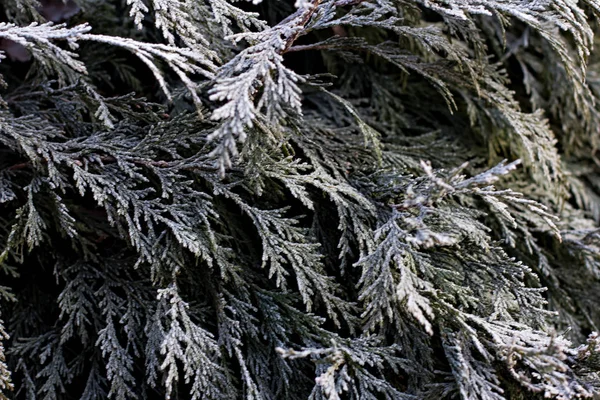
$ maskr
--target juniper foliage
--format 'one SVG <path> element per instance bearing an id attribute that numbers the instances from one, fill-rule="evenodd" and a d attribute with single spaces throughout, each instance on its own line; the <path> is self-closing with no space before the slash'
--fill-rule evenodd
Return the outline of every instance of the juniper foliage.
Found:
<path id="1" fill-rule="evenodd" d="M 600 61 L 594 49 L 599 33 L 600 2 L 593 0 L 320 0 L 231 2 L 227 0 L 5 0 L 0 7 L 0 399 L 384 399 L 600 399 L 600 205 L 600 105 Z"/>

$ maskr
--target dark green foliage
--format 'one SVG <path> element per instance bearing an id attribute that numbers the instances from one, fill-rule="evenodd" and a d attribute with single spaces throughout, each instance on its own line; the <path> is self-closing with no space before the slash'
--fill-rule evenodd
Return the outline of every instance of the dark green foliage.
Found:
<path id="1" fill-rule="evenodd" d="M 0 7 L 0 84 L 0 399 L 432 399 L 600 399 L 600 234 L 600 165 L 596 154 L 600 144 L 600 64 L 594 52 L 600 5 L 596 0 L 319 0 L 236 2 L 225 0 L 5 0 Z"/>

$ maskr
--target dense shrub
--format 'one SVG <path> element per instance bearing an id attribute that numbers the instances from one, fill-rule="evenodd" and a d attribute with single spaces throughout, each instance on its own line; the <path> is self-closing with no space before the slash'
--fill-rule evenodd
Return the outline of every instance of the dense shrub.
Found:
<path id="1" fill-rule="evenodd" d="M 0 399 L 475 399 L 600 398 L 600 235 L 600 77 L 600 65 L 594 51 L 600 2 L 593 0 L 320 0 L 232 2 L 225 0 L 3 0 L 0 6 L 0 225 Z"/>

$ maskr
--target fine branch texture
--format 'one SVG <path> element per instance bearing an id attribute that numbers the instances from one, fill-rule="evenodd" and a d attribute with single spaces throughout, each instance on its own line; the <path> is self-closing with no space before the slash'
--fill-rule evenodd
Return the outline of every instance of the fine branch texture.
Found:
<path id="1" fill-rule="evenodd" d="M 600 399 L 600 128 L 600 0 L 296 0 L 2 0 L 0 8 L 0 400 L 25 399 L 59 400 L 82 399 L 407 400 Z"/>

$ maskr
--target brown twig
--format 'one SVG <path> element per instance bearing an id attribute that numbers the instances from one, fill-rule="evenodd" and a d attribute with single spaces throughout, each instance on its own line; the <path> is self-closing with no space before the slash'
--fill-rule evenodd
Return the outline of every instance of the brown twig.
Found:
<path id="1" fill-rule="evenodd" d="M 29 162 L 25 162 L 17 164 L 16 164 L 7 168 L 11 171 L 14 170 L 19 170 L 24 169 L 30 166 L 32 164 Z"/>
<path id="2" fill-rule="evenodd" d="M 287 52 L 295 52 L 313 50 L 324 50 L 335 49 L 336 47 L 335 45 L 327 44 L 317 45 L 319 44 L 309 44 L 307 45 L 299 45 L 293 46 L 287 50 L 289 51 Z"/>
<path id="3" fill-rule="evenodd" d="M 293 44 L 298 38 L 302 32 L 302 28 L 304 28 L 308 23 L 322 1 L 323 0 L 313 0 L 311 6 L 305 11 L 303 16 L 298 25 L 299 29 L 288 39 L 284 48 L 281 52 L 281 54 L 285 54 Z"/>

